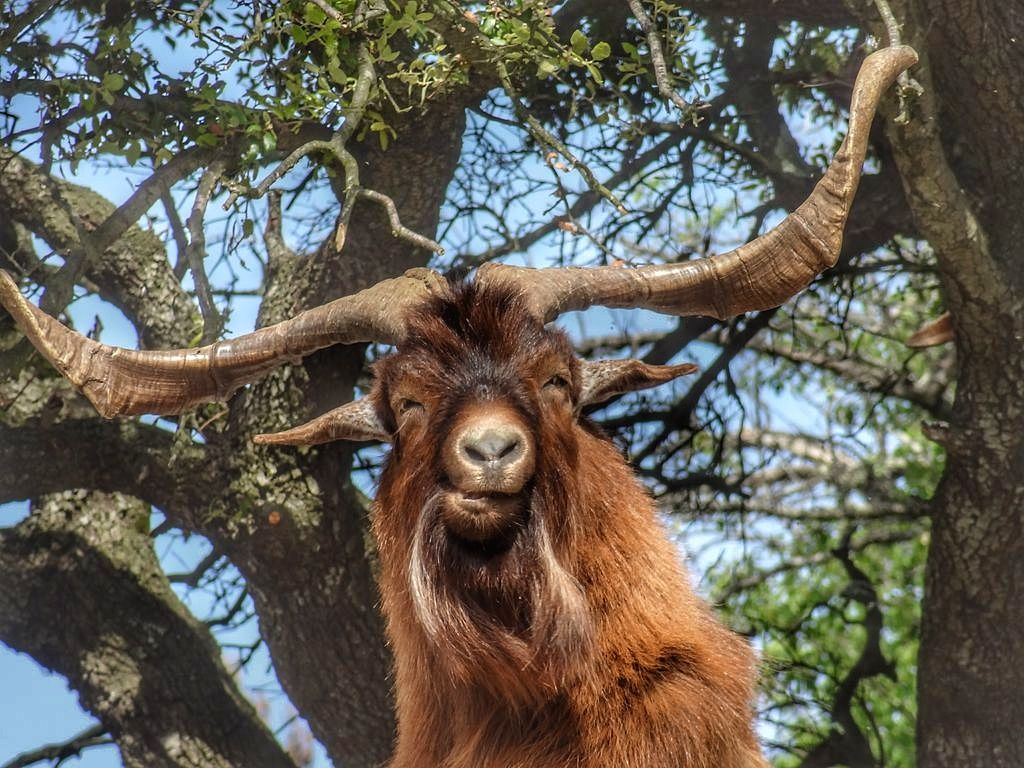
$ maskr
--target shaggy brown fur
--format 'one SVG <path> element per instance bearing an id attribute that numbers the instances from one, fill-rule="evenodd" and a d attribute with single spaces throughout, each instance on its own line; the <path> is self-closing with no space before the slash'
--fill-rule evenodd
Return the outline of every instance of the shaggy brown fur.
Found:
<path id="1" fill-rule="evenodd" d="M 375 506 L 374 531 L 379 545 L 383 604 L 395 657 L 399 736 L 391 768 L 759 768 L 764 765 L 751 725 L 755 662 L 747 643 L 724 628 L 693 593 L 676 551 L 657 522 L 652 502 L 614 446 L 576 414 L 580 369 L 563 332 L 543 329 L 510 295 L 480 291 L 471 284 L 452 286 L 452 296 L 427 306 L 412 322 L 407 344 L 378 366 L 374 402 L 395 433 L 393 451 L 382 477 Z M 537 452 L 536 472 L 523 492 L 521 512 L 499 540 L 481 543 L 461 541 L 442 524 L 438 499 L 448 484 L 439 455 L 447 434 L 465 406 L 491 402 L 516 412 L 531 432 Z"/>

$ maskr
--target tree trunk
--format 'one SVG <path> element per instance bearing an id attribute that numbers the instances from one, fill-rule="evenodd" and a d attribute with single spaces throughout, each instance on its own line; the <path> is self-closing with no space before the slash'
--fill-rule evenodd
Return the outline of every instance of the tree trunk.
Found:
<path id="1" fill-rule="evenodd" d="M 918 747 L 920 768 L 1005 767 L 1024 765 L 1024 456 L 1024 185 L 1024 9 L 1020 4 L 988 0 L 966 4 L 955 0 L 902 0 L 891 4 L 906 40 L 922 53 L 921 65 L 911 73 L 925 87 L 922 97 L 909 100 L 909 122 L 895 121 L 897 106 L 893 100 L 886 124 L 919 230 L 934 248 L 955 325 L 960 371 L 951 423 L 935 428 L 936 437 L 947 449 L 947 466 L 932 505 L 932 537 L 927 566 L 918 673 Z M 876 23 L 874 32 L 884 39 L 885 31 Z"/>

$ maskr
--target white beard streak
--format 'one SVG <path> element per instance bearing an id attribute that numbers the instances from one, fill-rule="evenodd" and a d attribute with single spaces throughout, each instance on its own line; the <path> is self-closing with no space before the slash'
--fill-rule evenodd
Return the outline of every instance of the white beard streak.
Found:
<path id="1" fill-rule="evenodd" d="M 538 519 L 531 534 L 536 537 L 532 548 L 536 558 L 536 574 L 527 588 L 532 605 L 532 619 L 529 638 L 517 639 L 508 631 L 509 640 L 525 650 L 522 642 L 528 642 L 529 665 L 560 670 L 559 677 L 564 679 L 579 670 L 579 665 L 589 658 L 594 636 L 594 624 L 583 586 L 559 561 L 543 519 Z M 436 571 L 425 562 L 426 539 L 439 498 L 436 494 L 427 501 L 416 524 L 409 564 L 409 591 L 415 615 L 427 636 L 448 654 L 456 654 L 467 667 L 475 666 L 469 649 L 454 640 L 502 630 L 495 625 L 478 628 L 460 595 L 447 593 L 449 588 L 438 579 Z"/>

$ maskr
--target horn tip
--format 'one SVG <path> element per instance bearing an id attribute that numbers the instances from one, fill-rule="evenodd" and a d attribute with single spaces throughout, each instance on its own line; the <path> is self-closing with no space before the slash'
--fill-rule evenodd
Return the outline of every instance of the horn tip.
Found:
<path id="1" fill-rule="evenodd" d="M 689 375 L 697 372 L 701 369 L 698 365 L 691 363 L 682 363 L 671 367 L 674 376 L 678 376 Z"/>

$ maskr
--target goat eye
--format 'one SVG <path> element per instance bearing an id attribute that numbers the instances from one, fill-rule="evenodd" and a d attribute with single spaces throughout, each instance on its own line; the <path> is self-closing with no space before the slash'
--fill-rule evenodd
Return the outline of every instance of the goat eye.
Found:
<path id="1" fill-rule="evenodd" d="M 398 413 L 401 415 L 417 410 L 422 410 L 423 406 L 421 402 L 406 398 L 402 398 L 398 404 Z"/>
<path id="2" fill-rule="evenodd" d="M 564 376 L 557 374 L 548 379 L 545 383 L 544 387 L 568 388 L 569 384 L 568 380 Z"/>

